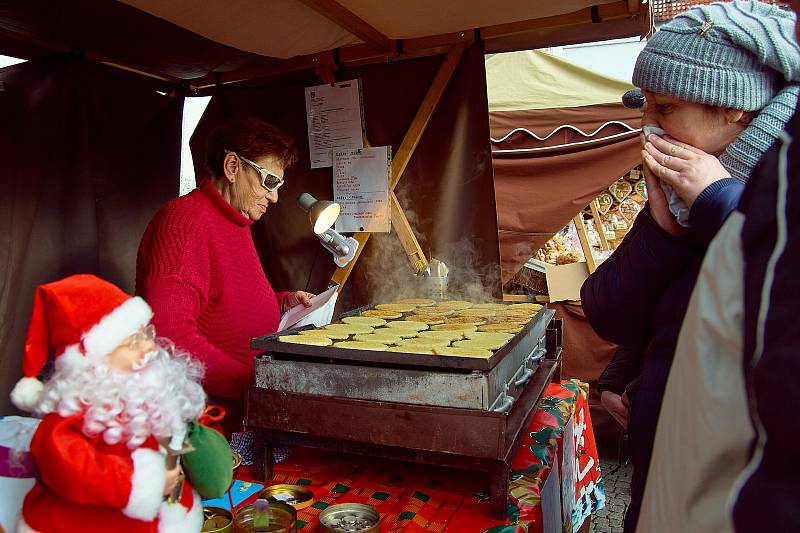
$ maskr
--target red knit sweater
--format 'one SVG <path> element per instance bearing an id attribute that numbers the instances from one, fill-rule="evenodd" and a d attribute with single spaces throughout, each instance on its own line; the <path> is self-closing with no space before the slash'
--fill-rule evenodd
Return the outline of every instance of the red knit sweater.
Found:
<path id="1" fill-rule="evenodd" d="M 154 311 L 153 323 L 159 335 L 169 338 L 179 347 L 186 350 L 205 365 L 204 387 L 209 395 L 223 398 L 238 399 L 243 397 L 252 380 L 255 351 L 250 349 L 250 337 L 276 332 L 280 317 L 280 302 L 287 293 L 275 294 L 262 269 L 250 232 L 251 220 L 238 213 L 218 192 L 211 181 L 207 180 L 198 189 L 163 206 L 150 222 L 141 241 L 137 258 L 136 292 L 148 302 Z"/>

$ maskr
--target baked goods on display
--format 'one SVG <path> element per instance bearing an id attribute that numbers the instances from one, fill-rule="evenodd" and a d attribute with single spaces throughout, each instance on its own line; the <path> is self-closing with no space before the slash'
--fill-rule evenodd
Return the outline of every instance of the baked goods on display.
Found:
<path id="1" fill-rule="evenodd" d="M 403 316 L 402 313 L 395 311 L 391 311 L 374 309 L 370 309 L 361 313 L 361 316 L 370 317 L 375 317 L 380 318 L 386 320 L 392 320 L 401 318 Z"/>
<path id="2" fill-rule="evenodd" d="M 423 331 L 419 333 L 419 337 L 422 338 L 447 339 L 450 342 L 458 340 L 462 340 L 466 334 L 474 332 L 456 331 L 443 331 L 429 330 L 427 331 Z"/>
<path id="3" fill-rule="evenodd" d="M 469 339 L 453 342 L 452 346 L 455 347 L 470 348 L 485 349 L 494 351 L 499 349 L 507 343 L 508 339 L 490 338 L 485 338 L 481 339 Z"/>
<path id="4" fill-rule="evenodd" d="M 402 337 L 388 333 L 372 333 L 370 334 L 360 334 L 352 336 L 354 341 L 367 342 L 372 342 L 390 345 L 397 345 L 402 339 Z"/>
<path id="5" fill-rule="evenodd" d="M 442 347 L 450 345 L 450 341 L 448 339 L 426 338 L 418 338 L 406 339 L 401 340 L 398 344 L 400 346 L 412 346 L 432 349 L 433 347 L 438 346 Z"/>
<path id="6" fill-rule="evenodd" d="M 618 180 L 614 183 L 609 186 L 608 190 L 617 201 L 620 202 L 627 198 L 633 191 L 633 187 L 630 182 L 623 177 Z"/>
<path id="7" fill-rule="evenodd" d="M 484 324 L 488 322 L 491 318 L 491 316 L 482 317 L 480 316 L 457 316 L 446 319 L 446 323 L 451 324 L 455 324 L 472 325 L 476 326 Z"/>
<path id="8" fill-rule="evenodd" d="M 333 342 L 330 338 L 322 336 L 300 335 L 284 335 L 278 337 L 279 342 L 297 344 L 320 346 L 329 346 L 333 344 Z"/>
<path id="9" fill-rule="evenodd" d="M 475 357 L 480 358 L 488 358 L 492 356 L 493 352 L 487 349 L 467 347 L 445 347 L 441 348 L 434 348 L 433 350 L 436 355 L 445 356 Z"/>
<path id="10" fill-rule="evenodd" d="M 384 344 L 373 342 L 351 341 L 343 341 L 332 344 L 336 348 L 353 349 L 376 351 L 386 351 L 388 348 L 388 346 Z"/>
<path id="11" fill-rule="evenodd" d="M 438 315 L 428 315 L 418 314 L 414 313 L 416 314 L 409 315 L 404 318 L 404 320 L 421 322 L 425 323 L 429 325 L 433 325 L 445 323 L 446 319 L 444 316 Z"/>
<path id="12" fill-rule="evenodd" d="M 387 349 L 386 351 L 391 352 L 410 353 L 414 354 L 433 355 L 435 354 L 432 348 L 426 348 L 418 346 L 395 346 Z"/>
<path id="13" fill-rule="evenodd" d="M 300 335 L 314 337 L 324 337 L 329 339 L 338 340 L 347 340 L 351 334 L 343 331 L 316 329 L 310 330 L 304 330 L 297 333 Z"/>
<path id="14" fill-rule="evenodd" d="M 388 321 L 385 328 L 394 329 L 405 329 L 417 331 L 421 331 L 429 329 L 428 324 L 419 321 L 407 320 Z"/>
<path id="15" fill-rule="evenodd" d="M 375 329 L 374 334 L 382 334 L 394 336 L 404 338 L 410 338 L 417 337 L 419 332 L 415 329 L 409 328 L 397 328 L 399 327 L 392 328 L 384 327 Z"/>
<path id="16" fill-rule="evenodd" d="M 599 195 L 595 200 L 596 205 L 600 214 L 603 215 L 607 214 L 611 208 L 613 204 L 613 198 L 611 194 L 604 192 Z"/>
<path id="17" fill-rule="evenodd" d="M 388 311 L 392 311 L 398 313 L 408 313 L 413 311 L 418 306 L 405 303 L 383 303 L 375 306 L 375 310 Z"/>
<path id="18" fill-rule="evenodd" d="M 641 205 L 630 198 L 628 198 L 621 202 L 618 208 L 620 215 L 631 225 L 642 208 Z"/>
<path id="19" fill-rule="evenodd" d="M 334 324 L 329 324 L 323 327 L 324 330 L 345 333 L 349 335 L 373 333 L 374 327 L 356 324 L 332 323 Z"/>
<path id="20" fill-rule="evenodd" d="M 373 327 L 378 327 L 382 326 L 386 324 L 386 320 L 381 318 L 376 317 L 362 316 L 353 316 L 349 317 L 342 318 L 342 322 L 348 324 L 355 324 Z"/>

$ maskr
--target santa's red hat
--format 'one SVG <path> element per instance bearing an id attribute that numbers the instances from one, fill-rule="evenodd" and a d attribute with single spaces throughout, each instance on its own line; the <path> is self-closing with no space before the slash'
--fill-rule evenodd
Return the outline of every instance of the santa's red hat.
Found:
<path id="1" fill-rule="evenodd" d="M 32 410 L 38 402 L 43 386 L 38 377 L 46 363 L 51 349 L 57 358 L 62 357 L 65 363 L 69 358 L 104 357 L 112 351 L 126 338 L 151 321 L 153 313 L 148 304 L 141 298 L 130 296 L 114 285 L 92 275 L 82 274 L 39 286 L 36 291 L 31 320 L 28 328 L 23 357 L 23 377 L 16 385 L 11 394 L 12 401 L 18 408 L 28 411 Z"/>

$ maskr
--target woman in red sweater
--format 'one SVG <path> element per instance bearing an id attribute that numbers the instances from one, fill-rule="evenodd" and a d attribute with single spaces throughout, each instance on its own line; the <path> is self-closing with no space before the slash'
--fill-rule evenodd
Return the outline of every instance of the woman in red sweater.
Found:
<path id="1" fill-rule="evenodd" d="M 310 305 L 311 294 L 301 291 L 275 294 L 264 273 L 249 229 L 278 199 L 278 189 L 283 183 L 284 170 L 298 159 L 297 151 L 291 139 L 278 129 L 255 118 L 238 118 L 213 131 L 207 141 L 207 164 L 212 175 L 194 191 L 163 206 L 149 223 L 139 247 L 137 259 L 136 292 L 149 302 L 154 312 L 153 322 L 159 333 L 190 353 L 206 367 L 204 387 L 212 403 L 222 404 L 227 410 L 225 429 L 229 432 L 241 429 L 243 398 L 252 381 L 256 351 L 249 348 L 251 337 L 276 332 L 282 310 L 301 304 Z"/>

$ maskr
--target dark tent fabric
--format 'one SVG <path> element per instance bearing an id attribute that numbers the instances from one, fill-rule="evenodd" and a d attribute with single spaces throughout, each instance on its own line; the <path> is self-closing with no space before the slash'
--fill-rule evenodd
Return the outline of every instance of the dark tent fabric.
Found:
<path id="1" fill-rule="evenodd" d="M 212 72 L 224 72 L 236 69 L 267 66 L 276 62 L 275 58 L 268 58 L 223 45 L 121 2 L 104 0 L 46 0 L 0 1 L 0 50 L 29 59 L 53 52 L 36 44 L 43 39 L 49 44 L 57 44 L 73 49 L 89 50 L 105 58 L 181 79 L 197 78 Z"/>
<path id="2" fill-rule="evenodd" d="M 398 186 L 398 197 L 424 250 L 449 263 L 454 285 L 470 285 L 499 293 L 499 258 L 490 151 L 486 140 L 489 134 L 482 46 L 474 45 L 464 55 Z M 295 139 L 301 152 L 301 160 L 286 172 L 286 183 L 280 190 L 280 200 L 252 230 L 267 275 L 276 290 L 324 291 L 336 266 L 312 233 L 304 212 L 296 205 L 296 198 L 305 191 L 321 199 L 332 199 L 331 169 L 310 169 L 303 88 L 323 82 L 311 73 L 264 87 L 223 87 L 218 89 L 190 142 L 198 176 L 208 175 L 204 165 L 204 140 L 210 131 L 227 118 L 239 114 L 252 114 L 281 128 Z M 442 61 L 442 55 L 388 64 L 378 64 L 342 70 L 339 80 L 361 78 L 367 138 L 371 146 L 391 145 L 395 154 Z M 394 234 L 373 234 L 362 254 L 340 299 L 339 308 L 347 309 L 366 304 L 377 298 L 389 298 L 409 287 L 415 292 L 417 285 L 410 265 Z"/>
<path id="3" fill-rule="evenodd" d="M 147 223 L 160 204 L 177 195 L 180 164 L 180 146 L 183 99 L 160 95 L 149 80 L 89 62 L 72 55 L 33 61 L 5 69 L 0 75 L 0 157 L 4 184 L 0 204 L 0 390 L 9 391 L 21 374 L 21 355 L 36 286 L 75 273 L 95 273 L 129 292 L 133 292 L 136 248 Z M 0 396 L 0 414 L 11 411 L 7 393 Z"/>
<path id="4" fill-rule="evenodd" d="M 589 138 L 569 128 L 561 128 L 558 133 L 541 142 L 523 130 L 513 133 L 501 142 L 492 142 L 492 150 L 497 204 L 502 276 L 503 283 L 507 282 L 536 251 L 609 185 L 641 163 L 639 132 L 632 132 L 630 127 L 639 128 L 641 111 L 625 109 L 621 104 L 598 104 L 572 108 L 490 112 L 490 126 L 493 139 L 501 139 L 516 128 L 524 128 L 543 138 L 563 125 L 569 125 L 586 132 L 598 132 Z"/>

